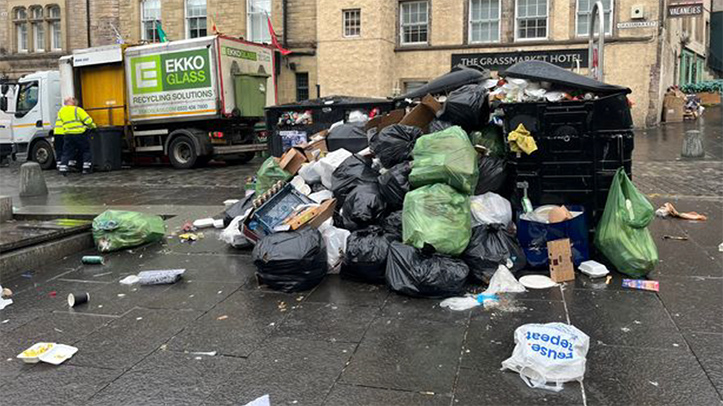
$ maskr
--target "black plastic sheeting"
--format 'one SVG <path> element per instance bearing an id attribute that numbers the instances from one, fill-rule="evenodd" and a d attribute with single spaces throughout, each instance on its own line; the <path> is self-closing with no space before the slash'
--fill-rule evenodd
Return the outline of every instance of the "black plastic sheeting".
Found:
<path id="1" fill-rule="evenodd" d="M 470 84 L 459 88 L 450 93 L 446 100 L 439 116 L 440 119 L 461 127 L 468 133 L 480 129 L 486 125 L 489 121 L 490 107 L 488 101 L 488 90 L 483 86 L 479 84 Z"/>
<path id="2" fill-rule="evenodd" d="M 387 257 L 390 243 L 384 235 L 383 228 L 376 226 L 370 226 L 370 227 L 352 232 L 347 239 L 347 243 L 346 250 L 340 272 L 342 277 L 363 282 L 377 284 L 383 284 L 385 281 L 385 277 Z"/>
<path id="3" fill-rule="evenodd" d="M 388 240 L 393 241 L 397 241 L 401 242 L 403 237 L 402 230 L 402 223 L 403 211 L 399 210 L 391 213 L 386 217 L 382 220 L 381 225 Z"/>
<path id="4" fill-rule="evenodd" d="M 507 264 L 507 259 L 511 260 L 513 264 L 511 272 L 515 273 L 525 267 L 526 263 L 525 255 L 514 234 L 510 232 L 501 224 L 474 226 L 470 242 L 461 257 L 469 267 L 472 279 L 481 282 L 487 283 L 499 266 Z"/>
<path id="5" fill-rule="evenodd" d="M 396 165 L 378 177 L 380 194 L 384 197 L 388 209 L 393 210 L 402 209 L 406 194 L 410 189 L 408 177 L 411 172 L 412 162 L 403 162 Z"/>
<path id="6" fill-rule="evenodd" d="M 491 77 L 489 71 L 482 71 L 462 66 L 457 66 L 450 72 L 435 79 L 423 86 L 413 91 L 395 98 L 395 100 L 414 99 L 423 97 L 428 94 L 436 95 L 446 93 L 462 86 L 473 83 L 480 83 Z"/>
<path id="7" fill-rule="evenodd" d="M 294 292 L 308 290 L 319 284 L 327 273 L 327 253 L 321 233 L 315 228 L 308 227 L 298 231 L 274 233 L 264 237 L 258 242 L 252 253 L 252 258 L 257 270 L 257 275 L 261 282 L 273 289 L 288 292 Z"/>
<path id="8" fill-rule="evenodd" d="M 252 207 L 252 203 L 255 197 L 255 192 L 253 192 L 249 195 L 244 197 L 227 209 L 224 213 L 224 227 L 228 227 L 228 226 L 236 216 L 242 216 L 248 209 Z"/>
<path id="9" fill-rule="evenodd" d="M 405 295 L 420 297 L 440 298 L 452 296 L 459 296 L 463 291 L 469 272 L 469 268 L 462 260 L 434 253 L 430 255 L 425 254 L 413 247 L 397 242 L 392 242 L 390 247 L 387 261 L 386 276 L 387 283 L 392 290 Z"/>
<path id="10" fill-rule="evenodd" d="M 368 139 L 365 131 L 363 125 L 353 123 L 351 124 L 345 124 L 337 125 L 329 131 L 326 141 L 327 147 L 329 151 L 334 151 L 342 148 L 348 150 L 349 152 L 356 153 L 368 147 Z"/>
<path id="11" fill-rule="evenodd" d="M 395 165 L 411 159 L 411 152 L 414 146 L 416 139 L 422 135 L 422 131 L 417 127 L 399 124 L 395 124 L 383 128 L 380 132 L 373 135 L 370 142 L 370 148 L 385 168 L 390 168 Z"/>
<path id="12" fill-rule="evenodd" d="M 345 160 L 336 168 L 332 174 L 332 191 L 339 204 L 342 205 L 346 197 L 356 186 L 366 183 L 376 183 L 379 173 L 371 167 L 371 161 L 357 155 L 352 155 Z"/>
<path id="13" fill-rule="evenodd" d="M 442 131 L 453 126 L 454 125 L 446 121 L 440 120 L 435 118 L 432 121 L 429 125 L 429 128 L 428 133 L 433 133 L 437 132 Z"/>
<path id="14" fill-rule="evenodd" d="M 585 76 L 580 75 L 547 62 L 531 60 L 530 61 L 518 62 L 499 75 L 499 76 L 526 79 L 536 81 L 545 81 L 566 87 L 591 91 L 597 93 L 618 93 L 623 92 L 627 94 L 632 91 L 628 88 L 604 83 Z"/>
<path id="15" fill-rule="evenodd" d="M 342 227 L 351 231 L 356 230 L 371 225 L 379 223 L 385 214 L 386 206 L 385 202 L 379 191 L 379 186 L 375 183 L 364 183 L 354 188 L 345 199 L 342 208 Z"/>

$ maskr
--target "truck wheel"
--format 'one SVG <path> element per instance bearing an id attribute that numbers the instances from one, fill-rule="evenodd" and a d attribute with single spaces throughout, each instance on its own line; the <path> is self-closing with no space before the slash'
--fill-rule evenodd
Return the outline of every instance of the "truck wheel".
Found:
<path id="1" fill-rule="evenodd" d="M 33 146 L 27 159 L 38 163 L 43 170 L 51 169 L 55 167 L 56 163 L 55 154 L 53 148 L 50 143 L 44 140 L 38 140 Z"/>
<path id="2" fill-rule="evenodd" d="M 195 166 L 198 159 L 198 155 L 193 141 L 190 137 L 183 135 L 185 136 L 179 136 L 170 143 L 168 155 L 171 163 L 176 169 L 189 169 Z"/>
<path id="3" fill-rule="evenodd" d="M 253 152 L 247 152 L 238 155 L 227 158 L 224 159 L 224 163 L 225 162 L 229 165 L 243 164 L 247 163 L 253 159 L 257 153 Z"/>

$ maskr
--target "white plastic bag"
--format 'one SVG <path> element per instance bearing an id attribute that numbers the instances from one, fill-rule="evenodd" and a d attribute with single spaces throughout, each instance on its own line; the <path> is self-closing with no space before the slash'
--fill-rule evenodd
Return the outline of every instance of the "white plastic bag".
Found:
<path id="1" fill-rule="evenodd" d="M 517 293 L 526 291 L 525 287 L 517 281 L 506 265 L 499 265 L 498 268 L 490 280 L 489 287 L 483 292 L 486 294 L 492 294 L 506 292 L 510 292 Z M 510 262 L 508 259 L 508 265 Z"/>
<path id="2" fill-rule="evenodd" d="M 586 365 L 586 357 L 589 347 L 589 337 L 584 333 L 575 327 L 564 323 L 548 323 L 546 324 L 526 324 L 517 328 L 514 334 L 514 339 L 516 344 L 511 357 L 502 362 L 502 369 L 509 369 L 519 373 L 522 380 L 529 386 L 558 392 L 563 389 L 562 383 L 570 381 L 583 381 Z"/>
<path id="3" fill-rule="evenodd" d="M 322 184 L 328 189 L 332 188 L 331 180 L 334 170 L 345 160 L 353 154 L 345 149 L 339 149 L 329 153 L 326 157 L 325 157 L 318 161 L 318 165 L 316 169 L 320 176 Z"/>
<path id="4" fill-rule="evenodd" d="M 488 192 L 481 195 L 471 197 L 471 210 L 473 218 L 473 227 L 481 225 L 494 224 L 501 224 L 508 226 L 512 219 L 512 210 L 510 202 L 502 196 L 492 192 Z"/>
<path id="5" fill-rule="evenodd" d="M 309 198 L 315 202 L 319 204 L 326 200 L 333 198 L 333 194 L 331 191 L 327 190 L 320 190 L 322 191 L 315 192 L 308 195 Z"/>
<path id="6" fill-rule="evenodd" d="M 350 231 L 338 228 L 324 222 L 319 228 L 320 231 L 324 240 L 327 252 L 327 260 L 329 268 L 331 269 L 337 266 L 343 258 L 346 248 L 347 239 L 350 235 Z"/>
<path id="7" fill-rule="evenodd" d="M 318 160 L 314 162 L 303 164 L 299 170 L 299 174 L 307 184 L 311 185 L 316 184 L 321 182 L 321 177 L 317 171 L 319 164 Z"/>
<path id="8" fill-rule="evenodd" d="M 252 245 L 241 233 L 239 225 L 245 218 L 249 213 L 252 209 L 248 209 L 244 215 L 235 217 L 231 222 L 219 235 L 219 239 L 225 242 L 235 248 L 244 248 L 249 247 Z"/>

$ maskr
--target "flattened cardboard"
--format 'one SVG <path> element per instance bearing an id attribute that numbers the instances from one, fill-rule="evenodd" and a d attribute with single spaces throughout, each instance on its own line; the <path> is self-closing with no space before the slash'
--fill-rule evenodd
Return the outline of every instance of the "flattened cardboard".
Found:
<path id="1" fill-rule="evenodd" d="M 296 175 L 304 162 L 308 161 L 304 153 L 300 152 L 295 148 L 291 148 L 282 156 L 279 165 L 282 169 L 292 175 Z"/>
<path id="2" fill-rule="evenodd" d="M 700 98 L 702 105 L 707 106 L 716 106 L 721 104 L 721 93 L 715 92 L 701 92 L 696 94 L 698 98 Z"/>
<path id="3" fill-rule="evenodd" d="M 441 110 L 442 106 L 432 95 L 426 95 L 419 104 L 412 109 L 399 123 L 412 126 L 415 126 L 427 132 L 429 123 L 436 117 L 437 112 Z"/>
<path id="4" fill-rule="evenodd" d="M 571 248 L 571 244 L 569 239 L 560 239 L 558 240 L 548 241 L 547 244 L 551 279 L 555 282 L 562 282 L 575 280 L 575 276 Z"/>
<path id="5" fill-rule="evenodd" d="M 684 107 L 685 103 L 685 96 L 678 91 L 674 92 L 669 92 L 665 95 L 663 104 L 664 108 L 663 120 L 666 122 L 682 122 L 684 115 L 685 111 Z"/>
<path id="6" fill-rule="evenodd" d="M 385 115 L 376 116 L 368 121 L 365 127 L 365 131 L 374 128 L 378 131 L 386 127 L 400 122 L 405 115 L 405 109 L 398 109 L 392 111 Z"/>
<path id="7" fill-rule="evenodd" d="M 317 228 L 325 221 L 332 216 L 336 205 L 336 199 L 328 199 L 317 207 L 310 208 L 294 215 L 295 216 L 289 218 L 284 221 L 285 224 L 289 225 L 292 230 L 297 230 L 309 226 Z"/>

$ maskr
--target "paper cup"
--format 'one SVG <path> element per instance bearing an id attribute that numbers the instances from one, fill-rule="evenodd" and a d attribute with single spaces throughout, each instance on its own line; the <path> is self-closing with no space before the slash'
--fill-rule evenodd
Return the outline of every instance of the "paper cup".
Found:
<path id="1" fill-rule="evenodd" d="M 83 293 L 72 293 L 68 295 L 68 303 L 71 308 L 88 302 L 89 300 L 89 293 L 85 292 Z"/>

